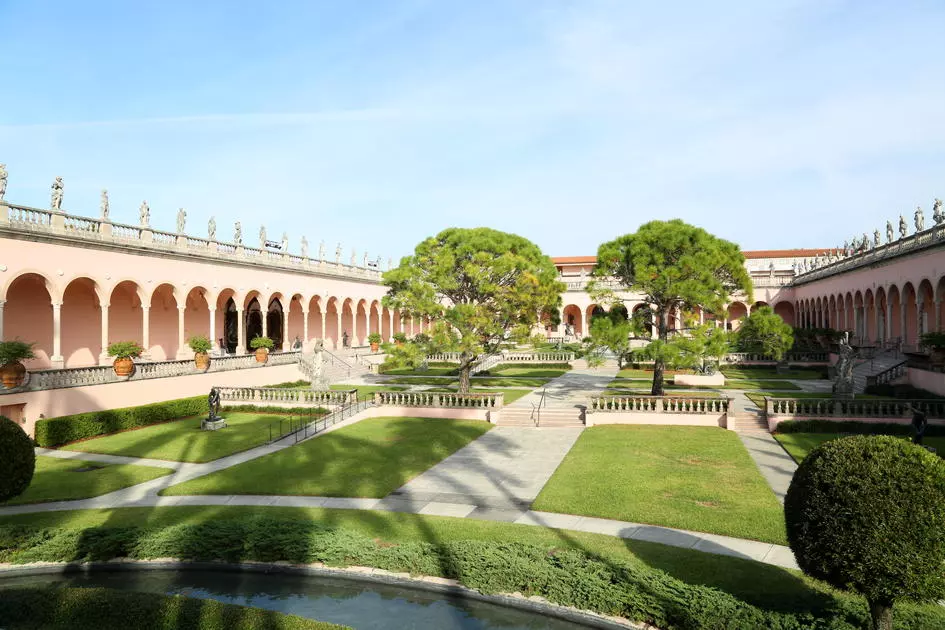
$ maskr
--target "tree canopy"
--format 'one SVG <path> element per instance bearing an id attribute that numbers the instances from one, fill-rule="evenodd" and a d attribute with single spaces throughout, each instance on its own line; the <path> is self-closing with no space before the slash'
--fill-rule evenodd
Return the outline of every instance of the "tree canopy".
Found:
<path id="1" fill-rule="evenodd" d="M 756 309 L 744 320 L 736 333 L 736 342 L 740 350 L 748 352 L 757 352 L 771 356 L 779 362 L 794 343 L 794 329 L 789 325 L 769 306 L 763 306 Z"/>
<path id="2" fill-rule="evenodd" d="M 487 228 L 449 228 L 417 245 L 413 254 L 402 259 L 399 266 L 386 272 L 382 278 L 389 291 L 382 301 L 387 308 L 400 310 L 401 316 L 427 316 L 434 322 L 430 337 L 439 351 L 461 352 L 460 375 L 460 392 L 468 392 L 470 370 L 479 355 L 495 352 L 509 332 L 518 327 L 536 325 L 543 312 L 558 310 L 565 286 L 557 280 L 558 272 L 552 261 L 533 243 L 522 237 Z"/>
<path id="3" fill-rule="evenodd" d="M 642 294 L 645 302 L 651 307 L 658 340 L 665 343 L 669 336 L 669 317 L 677 311 L 692 312 L 699 307 L 712 314 L 721 314 L 731 295 L 740 291 L 752 300 L 752 285 L 739 247 L 735 244 L 712 235 L 702 229 L 676 219 L 668 221 L 650 221 L 633 233 L 599 245 L 594 279 L 588 291 L 599 300 L 616 301 L 615 290 L 599 280 L 614 279 L 623 288 Z M 662 395 L 665 361 L 661 352 L 655 358 L 652 395 Z"/>

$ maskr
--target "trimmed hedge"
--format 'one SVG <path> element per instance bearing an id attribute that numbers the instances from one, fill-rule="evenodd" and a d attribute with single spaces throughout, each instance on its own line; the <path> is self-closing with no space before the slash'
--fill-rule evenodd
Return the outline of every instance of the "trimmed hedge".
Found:
<path id="1" fill-rule="evenodd" d="M 23 493 L 31 483 L 35 468 L 35 454 L 32 442 L 20 426 L 4 416 L 0 415 L 0 503 Z"/>
<path id="2" fill-rule="evenodd" d="M 35 439 L 40 447 L 53 447 L 75 441 L 133 428 L 146 426 L 174 419 L 208 413 L 207 396 L 198 396 L 133 407 L 98 411 L 46 419 L 41 419 L 36 422 Z"/>
<path id="3" fill-rule="evenodd" d="M 926 390 L 907 384 L 879 384 L 867 386 L 864 390 L 865 394 L 901 399 L 923 399 L 938 400 L 943 399 L 943 397 Z"/>
<path id="4" fill-rule="evenodd" d="M 103 588 L 69 587 L 15 587 L 0 590 L 0 621 L 5 629 L 124 630 L 132 627 L 138 630 L 163 630 L 182 629 L 207 630 L 340 630 L 345 627 L 273 611 L 224 603 L 213 600 L 148 593 L 129 592 Z"/>
<path id="5" fill-rule="evenodd" d="M 0 562 L 81 562 L 126 557 L 141 559 L 176 558 L 198 561 L 248 561 L 306 563 L 319 562 L 335 566 L 361 565 L 394 571 L 451 578 L 487 594 L 522 592 L 525 596 L 539 595 L 555 603 L 651 623 L 665 630 L 755 630 L 762 627 L 777 630 L 852 630 L 865 627 L 870 617 L 863 601 L 850 598 L 833 598 L 817 616 L 809 612 L 785 613 L 760 609 L 714 588 L 684 583 L 659 570 L 642 565 L 610 560 L 575 549 L 552 548 L 516 542 L 465 540 L 440 543 L 384 541 L 359 532 L 328 527 L 305 520 L 259 516 L 247 516 L 195 524 L 178 524 L 160 530 L 143 527 L 96 527 L 85 529 L 37 529 L 21 526 L 0 527 Z M 897 628 L 904 630 L 940 627 L 945 623 L 945 610 L 931 609 L 903 609 L 897 618 Z"/>
<path id="6" fill-rule="evenodd" d="M 911 423 L 874 423 L 855 421 L 835 421 L 819 419 L 809 419 L 805 420 L 792 420 L 780 422 L 777 428 L 777 433 L 847 433 L 861 435 L 912 435 L 913 431 Z M 931 437 L 945 436 L 945 426 L 929 424 L 924 435 Z"/>

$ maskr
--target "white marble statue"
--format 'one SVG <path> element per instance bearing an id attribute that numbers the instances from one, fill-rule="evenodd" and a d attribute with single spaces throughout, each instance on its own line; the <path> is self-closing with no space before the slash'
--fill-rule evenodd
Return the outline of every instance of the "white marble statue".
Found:
<path id="1" fill-rule="evenodd" d="M 339 242 L 336 248 L 335 257 L 335 261 L 336 265 L 341 263 L 342 251 L 342 246 L 341 242 Z"/>
<path id="2" fill-rule="evenodd" d="M 890 221 L 887 221 L 886 230 L 886 243 L 892 243 L 894 236 L 894 232 L 892 224 Z"/>
<path id="3" fill-rule="evenodd" d="M 868 250 L 870 247 L 870 242 L 866 232 L 864 232 L 862 236 L 861 247 L 862 250 Z"/>
<path id="4" fill-rule="evenodd" d="M 143 201 L 139 208 L 139 220 L 140 226 L 144 228 L 149 227 L 150 223 L 150 210 L 147 201 Z"/>
<path id="5" fill-rule="evenodd" d="M 240 221 L 236 221 L 234 225 L 234 244 L 238 246 L 242 246 L 242 229 Z"/>
<path id="6" fill-rule="evenodd" d="M 63 191 L 64 187 L 62 177 L 57 176 L 54 181 L 51 187 L 51 209 L 55 211 L 61 210 L 62 201 L 63 199 Z"/>
<path id="7" fill-rule="evenodd" d="M 288 236 L 285 231 L 282 236 L 281 245 L 280 249 L 285 253 L 288 253 L 288 249 L 289 241 Z"/>
<path id="8" fill-rule="evenodd" d="M 177 234 L 184 234 L 186 225 L 186 212 L 184 208 L 179 208 L 177 215 L 177 220 L 176 224 L 177 230 Z"/>
<path id="9" fill-rule="evenodd" d="M 387 261 L 387 270 L 389 270 L 393 268 L 393 263 L 392 258 L 389 257 Z"/>
<path id="10" fill-rule="evenodd" d="M 917 233 L 925 230 L 924 222 L 924 214 L 920 206 L 918 206 L 914 215 L 914 222 Z"/>
<path id="11" fill-rule="evenodd" d="M 6 165 L 4 163 L 0 163 L 0 200 L 3 200 L 7 187 L 8 173 L 6 169 Z"/>
<path id="12" fill-rule="evenodd" d="M 352 248 L 351 252 L 350 261 L 350 266 L 352 267 L 356 266 L 357 255 L 356 254 L 356 249 Z"/>
<path id="13" fill-rule="evenodd" d="M 881 244 L 881 235 L 879 229 L 875 229 L 873 235 L 873 247 L 875 248 L 880 246 Z"/>
<path id="14" fill-rule="evenodd" d="M 105 221 L 109 221 L 109 211 L 110 213 L 108 194 L 106 189 L 101 190 L 100 205 L 100 210 L 101 220 Z"/>
<path id="15" fill-rule="evenodd" d="M 903 216 L 900 214 L 899 230 L 900 238 L 904 238 L 907 236 L 908 230 L 907 224 Z"/>
<path id="16" fill-rule="evenodd" d="M 216 233 L 217 225 L 215 219 L 215 217 L 211 216 L 208 222 L 208 240 L 212 241 L 216 241 Z"/>
<path id="17" fill-rule="evenodd" d="M 308 251 L 309 245 L 306 237 L 304 235 L 301 239 L 301 255 L 304 259 L 308 257 Z"/>
<path id="18" fill-rule="evenodd" d="M 320 261 L 324 261 L 326 251 L 325 244 L 324 240 L 321 240 L 320 243 L 319 248 L 318 257 Z"/>
<path id="19" fill-rule="evenodd" d="M 362 267 L 367 268 L 368 266 L 368 253 L 365 251 L 363 255 L 362 266 Z"/>
<path id="20" fill-rule="evenodd" d="M 932 215 L 936 225 L 940 224 L 945 221 L 945 211 L 943 211 L 943 203 L 941 199 L 935 198 L 933 205 L 933 215 Z M 6 184 L 0 184 L 0 199 L 2 199 L 2 186 Z M 0 169 L 2 169 L 2 165 L 0 165 Z"/>
<path id="21" fill-rule="evenodd" d="M 260 227 L 259 234 L 260 249 L 265 250 L 266 246 L 267 235 L 265 226 L 264 225 Z"/>

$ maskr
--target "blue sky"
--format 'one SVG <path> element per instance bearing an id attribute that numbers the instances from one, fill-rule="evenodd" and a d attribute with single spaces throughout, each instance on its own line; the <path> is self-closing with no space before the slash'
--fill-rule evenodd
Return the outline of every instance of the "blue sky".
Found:
<path id="1" fill-rule="evenodd" d="M 654 218 L 682 218 L 751 249 L 832 246 L 922 206 L 929 216 L 933 197 L 945 195 L 945 3 L 865 0 L 646 3 L 621 0 L 356 0 L 293 2 L 43 2 L 0 0 L 3 60 L 0 71 L 0 158 L 10 173 L 7 200 L 45 208 L 53 176 L 64 177 L 66 212 L 97 216 L 100 188 L 109 189 L 113 220 L 134 223 L 141 200 L 148 200 L 156 227 L 173 228 L 177 207 L 187 208 L 189 232 L 203 234 L 211 214 L 227 239 L 237 218 L 251 242 L 263 222 L 272 236 L 289 231 L 295 250 L 301 235 L 333 252 L 336 244 L 386 257 L 404 255 L 421 239 L 448 226 L 488 226 L 529 237 L 551 255 L 592 255 L 599 244 Z"/>

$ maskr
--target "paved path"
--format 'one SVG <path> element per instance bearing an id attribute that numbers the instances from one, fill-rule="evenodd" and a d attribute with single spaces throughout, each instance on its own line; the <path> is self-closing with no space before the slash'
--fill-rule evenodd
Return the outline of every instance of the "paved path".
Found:
<path id="1" fill-rule="evenodd" d="M 90 461 L 112 464 L 127 464 L 175 469 L 179 469 L 184 463 L 175 461 L 141 458 L 63 450 L 57 450 L 38 447 L 34 449 L 36 455 L 60 459 Z"/>
<path id="2" fill-rule="evenodd" d="M 431 502 L 469 507 L 464 516 L 494 520 L 514 521 L 529 507 L 580 435 L 582 428 L 545 428 L 500 426 L 493 429 L 410 481 L 383 500 L 384 506 L 392 509 L 407 508 L 420 508 Z"/>
<path id="3" fill-rule="evenodd" d="M 553 379 L 544 386 L 536 389 L 507 406 L 520 407 L 531 409 L 533 404 L 538 404 L 544 389 L 545 393 L 545 405 L 549 408 L 570 408 L 579 405 L 586 405 L 591 396 L 598 395 L 605 389 L 607 385 L 618 373 L 616 363 L 611 361 L 599 368 L 575 367 L 561 376 Z"/>

